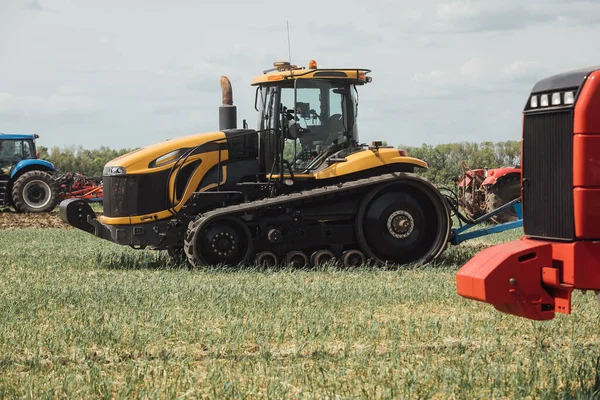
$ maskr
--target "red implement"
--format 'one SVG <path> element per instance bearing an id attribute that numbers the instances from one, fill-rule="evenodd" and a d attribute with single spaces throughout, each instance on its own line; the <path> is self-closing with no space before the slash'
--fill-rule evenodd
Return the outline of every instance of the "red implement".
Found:
<path id="1" fill-rule="evenodd" d="M 99 180 L 87 178 L 80 173 L 68 173 L 57 178 L 59 185 L 59 193 L 61 201 L 70 198 L 93 199 L 103 199 L 103 188 L 102 184 Z"/>

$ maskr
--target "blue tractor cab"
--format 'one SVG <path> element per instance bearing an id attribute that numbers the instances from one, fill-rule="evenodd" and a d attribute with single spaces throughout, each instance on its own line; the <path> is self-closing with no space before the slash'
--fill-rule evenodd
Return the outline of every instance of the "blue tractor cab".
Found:
<path id="1" fill-rule="evenodd" d="M 36 134 L 6 134 L 0 133 L 0 208 L 11 206 L 19 212 L 48 212 L 55 208 L 58 202 L 58 185 L 52 174 L 58 170 L 50 162 L 38 159 L 35 143 L 35 139 L 40 137 Z"/>

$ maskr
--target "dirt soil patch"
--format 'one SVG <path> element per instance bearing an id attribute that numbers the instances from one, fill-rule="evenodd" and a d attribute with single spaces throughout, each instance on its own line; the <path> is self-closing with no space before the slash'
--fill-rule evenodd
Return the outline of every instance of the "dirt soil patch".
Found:
<path id="1" fill-rule="evenodd" d="M 72 229 L 69 225 L 63 222 L 58 213 L 59 212 L 41 213 L 18 213 L 8 210 L 0 211 L 0 229 L 11 229 L 34 228 L 55 228 Z"/>

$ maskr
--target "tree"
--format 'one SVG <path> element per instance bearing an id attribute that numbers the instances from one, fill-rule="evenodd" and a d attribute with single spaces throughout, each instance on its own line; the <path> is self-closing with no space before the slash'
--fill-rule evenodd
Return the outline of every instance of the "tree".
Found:
<path id="1" fill-rule="evenodd" d="M 434 145 L 424 144 L 420 146 L 399 146 L 397 147 L 406 150 L 409 156 L 421 159 L 427 162 L 430 167 L 422 174 L 436 184 L 451 184 L 457 176 L 464 174 L 466 168 L 472 169 L 481 168 L 495 168 L 503 166 L 520 164 L 521 141 L 490 142 L 478 143 L 468 142 L 450 143 Z M 116 150 L 103 146 L 97 149 L 87 150 L 81 146 L 55 147 L 49 149 L 43 146 L 38 146 L 40 158 L 50 160 L 61 173 L 72 172 L 79 172 L 92 178 L 101 176 L 104 165 L 109 161 L 133 149 L 124 149 Z M 294 142 L 287 139 L 284 149 L 284 158 L 291 162 L 294 158 Z M 297 146 L 296 151 L 300 152 L 301 148 Z M 382 144 L 387 145 L 387 141 Z"/>
<path id="2" fill-rule="evenodd" d="M 520 164 L 520 141 L 506 141 L 504 142 L 484 142 L 478 143 L 466 142 L 431 145 L 424 144 L 420 147 L 404 146 L 397 146 L 407 151 L 408 155 L 426 161 L 430 168 L 422 174 L 433 182 L 439 184 L 449 184 L 458 176 L 464 174 L 465 169 L 492 168 Z"/>
<path id="3" fill-rule="evenodd" d="M 97 149 L 89 150 L 85 149 L 81 146 L 70 146 L 63 148 L 53 147 L 49 150 L 41 145 L 38 149 L 41 159 L 45 159 L 53 163 L 60 173 L 75 172 L 79 172 L 88 177 L 101 177 L 104 165 L 109 161 L 121 155 L 128 153 L 132 149 L 124 149 L 116 150 L 103 146 Z"/>

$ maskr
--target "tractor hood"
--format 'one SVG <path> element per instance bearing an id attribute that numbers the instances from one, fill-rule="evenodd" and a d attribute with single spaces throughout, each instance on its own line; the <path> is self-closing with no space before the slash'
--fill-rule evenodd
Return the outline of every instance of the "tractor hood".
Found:
<path id="1" fill-rule="evenodd" d="M 206 146 L 205 151 L 216 151 L 219 147 L 219 139 L 225 140 L 226 136 L 224 132 L 217 131 L 205 133 L 196 134 L 169 140 L 142 148 L 140 148 L 109 161 L 104 168 L 103 175 L 108 176 L 112 175 L 141 174 L 154 172 L 171 167 L 178 158 L 188 150 L 194 148 L 198 148 L 197 154 L 203 152 L 201 147 Z"/>

